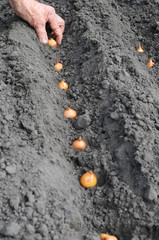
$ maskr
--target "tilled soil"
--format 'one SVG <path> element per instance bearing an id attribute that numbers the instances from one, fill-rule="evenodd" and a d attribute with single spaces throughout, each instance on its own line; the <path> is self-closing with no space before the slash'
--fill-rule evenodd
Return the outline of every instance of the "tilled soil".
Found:
<path id="1" fill-rule="evenodd" d="M 159 240 L 159 86 L 159 73 L 158 69 L 159 55 L 159 1 L 139 0 L 76 0 L 44 1 L 56 8 L 57 13 L 66 20 L 66 28 L 62 45 L 56 49 L 40 44 L 34 30 L 26 23 L 14 15 L 13 11 L 5 0 L 0 1 L 0 25 L 1 29 L 0 42 L 1 61 L 0 66 L 0 132 L 0 240 L 35 240 L 99 240 L 99 234 L 103 232 L 117 236 L 118 240 Z M 97 186 L 86 190 L 79 183 L 80 176 L 88 170 L 94 171 L 98 179 Z M 75 150 L 72 146 L 72 142 L 80 136 L 87 142 L 87 148 L 81 151 Z M 67 107 L 71 107 L 77 111 L 78 117 L 73 120 L 68 120 L 62 115 Z M 70 87 L 67 91 L 63 91 L 58 88 L 58 83 L 64 78 Z M 65 66 L 61 72 L 55 72 L 54 65 L 58 59 Z M 154 67 L 148 68 L 146 64 L 152 56 L 155 63 Z M 141 54 L 136 51 L 140 42 L 145 52 Z"/>

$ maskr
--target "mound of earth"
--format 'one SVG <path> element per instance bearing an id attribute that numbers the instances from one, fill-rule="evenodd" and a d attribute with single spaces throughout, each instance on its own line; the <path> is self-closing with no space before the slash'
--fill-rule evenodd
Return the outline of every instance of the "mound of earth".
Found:
<path id="1" fill-rule="evenodd" d="M 66 28 L 62 45 L 56 49 L 41 44 L 38 40 L 35 31 L 31 27 L 16 16 L 7 1 L 1 0 L 0 5 L 0 25 L 1 29 L 0 42 L 1 59 L 0 64 L 0 158 L 0 240 L 60 240 L 99 240 L 99 234 L 103 232 L 117 236 L 118 240 L 159 240 L 159 101 L 159 73 L 158 69 L 159 55 L 159 1 L 137 0 L 66 0 L 55 1 L 47 0 L 44 3 L 54 6 L 58 14 L 66 20 Z M 80 184 L 79 180 L 81 175 L 90 170 L 94 171 L 98 180 L 97 186 L 86 190 Z M 75 150 L 72 146 L 72 142 L 80 136 L 87 142 L 87 148 L 81 151 Z M 77 111 L 78 115 L 76 119 L 72 120 L 67 119 L 62 115 L 67 107 L 71 107 Z M 58 88 L 58 83 L 64 78 L 70 87 L 67 91 L 63 91 Z M 58 59 L 65 65 L 61 72 L 55 72 L 54 65 Z M 149 68 L 146 65 L 151 57 L 155 63 L 155 67 Z M 136 51 L 140 42 L 145 51 L 141 54 Z"/>

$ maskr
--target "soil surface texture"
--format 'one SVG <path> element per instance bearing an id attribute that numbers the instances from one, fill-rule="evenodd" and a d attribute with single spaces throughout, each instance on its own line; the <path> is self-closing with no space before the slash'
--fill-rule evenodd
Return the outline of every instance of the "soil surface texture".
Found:
<path id="1" fill-rule="evenodd" d="M 53 0 L 46 0 L 45 3 L 55 7 L 57 13 L 66 20 L 66 27 L 61 47 L 54 48 L 42 44 L 38 41 L 35 31 L 25 22 L 16 16 L 6 0 L 0 0 L 0 56 L 0 161 L 0 240 L 100 240 L 99 233 L 107 233 L 115 236 L 120 240 L 159 240 L 159 72 L 158 68 L 159 58 L 159 0 Z M 85 189 L 79 184 L 81 175 L 91 169 L 96 175 L 98 180 L 96 187 Z M 87 144 L 87 148 L 81 151 L 73 149 L 72 142 L 81 136 Z M 78 115 L 76 119 L 68 119 L 64 118 L 64 111 L 68 107 L 75 109 Z M 67 91 L 58 89 L 58 84 L 63 78 L 70 85 Z M 64 65 L 62 71 L 56 73 L 54 65 L 58 59 Z M 151 68 L 146 65 L 151 57 L 156 64 Z M 144 54 L 137 52 L 139 42 L 144 50 Z"/>

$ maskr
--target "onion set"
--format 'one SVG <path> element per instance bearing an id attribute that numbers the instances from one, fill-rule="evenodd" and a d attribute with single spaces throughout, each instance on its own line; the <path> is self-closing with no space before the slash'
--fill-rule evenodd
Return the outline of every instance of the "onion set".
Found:
<path id="1" fill-rule="evenodd" d="M 76 111 L 68 107 L 65 111 L 64 114 L 64 115 L 66 118 L 70 118 L 74 119 L 77 115 Z"/>
<path id="2" fill-rule="evenodd" d="M 100 233 L 100 240 L 118 240 L 115 236 L 102 233 L 101 235 Z"/>
<path id="3" fill-rule="evenodd" d="M 143 52 L 145 51 L 141 48 L 141 44 L 139 44 L 137 51 L 139 52 Z"/>
<path id="4" fill-rule="evenodd" d="M 152 61 L 152 57 L 147 64 L 148 67 L 151 67 L 155 65 L 156 64 Z"/>
<path id="5" fill-rule="evenodd" d="M 55 70 L 58 71 L 62 71 L 60 70 L 64 67 L 63 66 L 61 63 L 60 64 L 58 60 L 55 65 Z"/>
<path id="6" fill-rule="evenodd" d="M 81 185 L 85 188 L 87 188 L 94 187 L 97 183 L 97 179 L 94 173 L 90 170 L 90 171 L 87 172 L 81 176 L 80 181 Z"/>
<path id="7" fill-rule="evenodd" d="M 86 145 L 85 140 L 84 142 L 80 136 L 78 139 L 73 142 L 73 144 L 72 144 L 75 149 L 81 150 L 86 148 Z"/>
<path id="8" fill-rule="evenodd" d="M 63 79 L 58 85 L 60 89 L 65 90 L 69 89 L 68 88 L 68 85 Z"/>
<path id="9" fill-rule="evenodd" d="M 56 47 L 57 46 L 57 42 L 52 38 L 51 37 L 48 41 L 49 46 Z"/>

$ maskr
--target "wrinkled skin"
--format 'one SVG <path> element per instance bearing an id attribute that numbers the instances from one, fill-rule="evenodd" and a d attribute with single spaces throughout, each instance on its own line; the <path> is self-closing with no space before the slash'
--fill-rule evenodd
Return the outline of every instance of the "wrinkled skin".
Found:
<path id="1" fill-rule="evenodd" d="M 63 36 L 63 35 L 65 24 L 64 20 L 58 15 L 56 13 L 54 8 L 50 6 L 43 4 L 40 3 L 34 0 L 9 0 L 10 4 L 14 9 L 16 14 L 23 19 L 28 22 L 31 26 L 35 28 L 37 34 L 40 41 L 45 44 L 48 42 L 48 38 L 47 33 L 45 27 L 47 22 L 48 22 L 53 32 L 56 37 L 57 44 L 59 44 L 60 46 Z"/>

